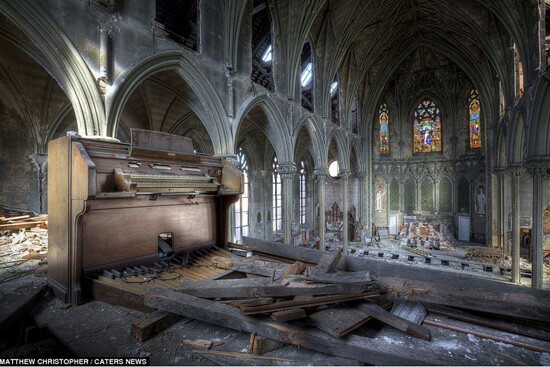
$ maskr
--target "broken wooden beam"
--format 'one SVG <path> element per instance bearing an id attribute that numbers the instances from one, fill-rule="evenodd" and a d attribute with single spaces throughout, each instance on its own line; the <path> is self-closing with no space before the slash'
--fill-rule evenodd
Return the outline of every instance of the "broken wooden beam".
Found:
<path id="1" fill-rule="evenodd" d="M 400 345 L 396 343 L 388 343 L 382 338 L 370 338 L 353 335 L 349 335 L 345 338 L 336 338 L 315 328 L 305 329 L 288 324 L 270 320 L 260 319 L 243 315 L 235 308 L 222 303 L 190 296 L 173 290 L 157 288 L 149 290 L 144 297 L 145 305 L 202 321 L 249 333 L 256 332 L 257 335 L 317 351 L 374 365 L 433 365 L 438 364 L 447 365 L 468 364 L 472 362 L 461 355 L 454 354 L 450 357 L 444 347 L 422 344 L 427 342 L 419 339 L 410 340 L 407 345 Z M 477 362 L 485 363 L 483 359 Z"/>
<path id="2" fill-rule="evenodd" d="M 179 315 L 157 310 L 151 313 L 143 315 L 143 316 L 136 319 L 131 323 L 131 333 L 135 338 L 141 342 L 143 342 L 162 331 L 176 322 L 181 318 Z"/>
<path id="3" fill-rule="evenodd" d="M 427 304 L 427 310 L 432 314 L 436 314 L 448 317 L 448 318 L 470 323 L 477 325 L 489 327 L 495 329 L 509 332 L 530 337 L 547 341 L 550 341 L 550 333 L 549 331 L 511 322 L 504 321 L 476 315 L 452 308 L 440 305 L 432 304 Z"/>
<path id="4" fill-rule="evenodd" d="M 251 333 L 250 339 L 249 343 L 247 347 L 247 352 L 253 354 L 258 355 L 262 355 L 264 354 L 286 346 L 287 344 L 271 339 L 259 336 L 255 333 Z"/>
<path id="5" fill-rule="evenodd" d="M 290 308 L 319 306 L 355 300 L 362 300 L 379 296 L 379 292 L 376 290 L 371 290 L 360 293 L 349 294 L 331 295 L 315 297 L 309 300 L 295 300 L 276 302 L 277 303 L 261 306 L 243 307 L 239 308 L 244 315 L 251 315 L 263 313 L 268 313 L 285 310 Z"/>
<path id="6" fill-rule="evenodd" d="M 430 332 L 427 328 L 394 315 L 377 305 L 372 303 L 364 303 L 358 306 L 357 305 L 357 310 L 362 312 L 382 322 L 405 332 L 410 335 L 426 340 L 430 340 L 431 338 Z"/>
<path id="7" fill-rule="evenodd" d="M 357 283 L 347 284 L 321 284 L 293 283 L 277 281 L 273 281 L 270 279 L 243 278 L 245 279 L 226 279 L 216 280 L 186 281 L 176 288 L 177 291 L 203 298 L 243 298 L 266 297 L 280 297 L 300 295 L 326 295 L 356 293 L 363 292 L 366 288 L 366 284 Z"/>
<path id="8" fill-rule="evenodd" d="M 309 319 L 313 325 L 322 330 L 335 337 L 341 338 L 364 324 L 366 322 L 372 317 L 351 307 L 334 307 L 319 311 L 309 316 Z"/>
<path id="9" fill-rule="evenodd" d="M 349 255 L 343 255 L 338 265 L 337 269 L 349 271 L 362 271 L 368 268 L 375 282 L 386 289 L 390 296 L 463 308 L 479 311 L 528 319 L 548 323 L 548 316 L 550 312 L 550 292 L 480 278 L 476 278 L 432 269 L 423 269 L 420 273 L 415 267 Z M 244 237 L 244 248 L 255 253 L 263 253 L 316 264 L 320 261 L 325 252 L 296 246 L 284 245 L 274 242 Z"/>
<path id="10" fill-rule="evenodd" d="M 504 337 L 500 335 L 494 335 L 481 330 L 473 325 L 465 327 L 453 320 L 448 319 L 444 321 L 442 320 L 437 320 L 429 315 L 422 323 L 428 325 L 466 334 L 470 334 L 478 337 L 508 344 L 542 353 L 550 353 L 550 344 L 548 343 L 535 340 L 532 340 L 531 343 L 524 341 L 515 340 L 511 334 L 509 337 Z"/>
<path id="11" fill-rule="evenodd" d="M 272 319 L 278 321 L 288 321 L 305 318 L 307 317 L 307 315 L 304 309 L 300 308 L 292 308 L 284 310 L 283 310 L 271 313 L 271 317 Z"/>
<path id="12" fill-rule="evenodd" d="M 333 252 L 326 252 L 318 263 L 316 267 L 313 268 L 311 272 L 311 276 L 315 276 L 334 272 L 339 261 L 342 256 L 342 249 L 339 248 Z"/>

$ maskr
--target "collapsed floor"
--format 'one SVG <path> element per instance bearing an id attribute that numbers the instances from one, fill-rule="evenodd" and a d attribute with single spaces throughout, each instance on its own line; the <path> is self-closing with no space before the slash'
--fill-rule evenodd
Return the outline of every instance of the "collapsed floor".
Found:
<path id="1" fill-rule="evenodd" d="M 370 276 L 369 267 L 348 273 L 336 268 L 341 255 L 338 251 L 316 253 L 306 252 L 302 260 L 262 252 L 261 248 L 233 247 L 232 251 L 217 249 L 202 250 L 185 258 L 175 258 L 172 264 L 161 263 L 149 268 L 105 272 L 94 279 L 96 298 L 126 307 L 93 300 L 81 306 L 71 307 L 52 297 L 45 283 L 46 252 L 43 228 L 4 232 L 0 248 L 5 259 L 20 256 L 16 262 L 4 264 L 0 278 L 0 329 L 21 336 L 16 340 L 2 340 L 0 357 L 26 357 L 29 353 L 50 356 L 148 357 L 154 365 L 357 365 L 361 364 L 550 365 L 550 320 L 531 321 L 529 326 L 519 324 L 502 315 L 490 315 L 449 306 L 444 299 L 438 303 L 403 301 L 379 278 Z M 468 279 L 477 270 L 485 278 L 506 278 L 500 271 L 487 271 L 488 264 L 477 264 L 466 258 L 467 250 L 453 260 L 449 252 L 418 247 L 419 254 L 403 248 L 398 240 L 383 239 L 379 242 L 350 248 L 356 258 L 379 263 L 398 263 L 445 270 Z M 43 217 L 38 226 L 48 227 Z M 411 299 L 410 290 L 402 295 Z M 477 299 L 482 309 L 484 300 Z M 291 246 L 286 249 L 305 250 Z"/>

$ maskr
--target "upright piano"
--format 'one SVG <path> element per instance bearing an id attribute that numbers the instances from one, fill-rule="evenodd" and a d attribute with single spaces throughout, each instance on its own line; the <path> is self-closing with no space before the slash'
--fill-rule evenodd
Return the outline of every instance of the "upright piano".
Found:
<path id="1" fill-rule="evenodd" d="M 51 141 L 48 146 L 48 197 L 49 231 L 48 279 L 56 295 L 66 303 L 77 305 L 91 292 L 88 280 L 92 274 L 100 274 L 105 269 L 120 271 L 143 268 L 143 264 L 166 263 L 175 256 L 211 246 L 224 249 L 227 245 L 229 206 L 238 200 L 243 189 L 243 177 L 241 172 L 225 159 L 196 153 L 190 139 L 160 132 L 131 129 L 131 144 L 111 140 L 86 138 L 73 133 Z"/>

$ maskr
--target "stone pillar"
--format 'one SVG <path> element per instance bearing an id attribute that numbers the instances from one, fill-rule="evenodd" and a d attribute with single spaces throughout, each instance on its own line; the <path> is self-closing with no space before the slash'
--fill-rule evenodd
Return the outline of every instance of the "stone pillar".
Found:
<path id="1" fill-rule="evenodd" d="M 543 279 L 544 275 L 543 268 L 543 249 L 544 245 L 543 228 L 543 203 L 544 199 L 543 188 L 543 165 L 533 165 L 529 168 L 532 174 L 533 183 L 532 226 L 531 242 L 532 256 L 532 288 L 543 289 Z"/>
<path id="2" fill-rule="evenodd" d="M 352 172 L 348 171 L 342 171 L 338 173 L 342 180 L 343 202 L 343 206 L 342 210 L 343 214 L 343 230 L 342 234 L 343 238 L 343 253 L 345 254 L 347 253 L 348 239 L 348 230 L 349 222 L 348 218 L 349 204 L 349 178 Z"/>
<path id="3" fill-rule="evenodd" d="M 325 180 L 328 174 L 328 167 L 320 167 L 319 168 L 315 168 L 313 173 L 317 187 L 318 209 L 318 222 L 317 235 L 319 238 L 319 242 L 318 249 L 324 249 L 325 235 Z"/>
<path id="4" fill-rule="evenodd" d="M 359 216 L 359 224 L 365 229 L 370 225 L 366 221 L 368 217 L 368 207 L 366 202 L 367 198 L 367 172 L 359 172 L 355 174 L 359 181 L 359 206 L 358 210 Z"/>
<path id="5" fill-rule="evenodd" d="M 47 159 L 47 155 L 41 154 L 31 154 L 27 157 L 29 157 L 32 163 L 37 174 L 37 179 L 39 198 L 39 213 L 45 213 L 47 210 L 47 199 L 46 195 L 47 191 L 45 186 L 46 182 L 47 165 L 48 161 Z"/>
<path id="6" fill-rule="evenodd" d="M 284 235 L 284 244 L 293 244 L 292 235 L 292 225 L 293 221 L 292 218 L 293 214 L 292 205 L 295 199 L 293 195 L 294 178 L 297 170 L 296 166 L 293 162 L 286 163 L 278 163 L 277 171 L 280 175 L 282 182 L 282 224 Z"/>
<path id="7" fill-rule="evenodd" d="M 496 247 L 502 249 L 503 253 L 507 255 L 508 251 L 506 243 L 505 226 L 504 193 L 504 173 L 500 171 L 495 172 L 496 178 L 496 191 L 493 196 L 495 211 L 494 210 L 495 217 L 494 236 L 493 243 L 493 247 Z"/>
<path id="8" fill-rule="evenodd" d="M 511 253 L 512 257 L 512 276 L 511 281 L 516 284 L 519 284 L 520 280 L 520 202 L 519 189 L 521 172 L 521 168 L 515 166 L 511 171 L 511 189 L 512 211 L 512 249 Z"/>

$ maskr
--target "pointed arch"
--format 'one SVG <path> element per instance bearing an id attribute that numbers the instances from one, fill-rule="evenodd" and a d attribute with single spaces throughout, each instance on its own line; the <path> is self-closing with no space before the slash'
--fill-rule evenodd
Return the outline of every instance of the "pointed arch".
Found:
<path id="1" fill-rule="evenodd" d="M 292 140 L 288 135 L 283 115 L 277 106 L 267 94 L 248 98 L 241 106 L 237 112 L 233 127 L 234 132 L 238 132 L 245 118 L 250 112 L 257 108 L 261 109 L 268 119 L 268 123 L 263 128 L 266 135 L 275 149 L 279 162 L 288 162 L 292 161 L 293 155 L 293 147 Z"/>
<path id="2" fill-rule="evenodd" d="M 40 2 L 28 1 L 20 1 L 0 1 L 0 11 L 6 15 L 41 51 L 47 63 L 47 69 L 55 78 L 65 92 L 73 107 L 79 132 L 85 135 L 107 135 L 104 104 L 97 88 L 95 80 L 87 65 L 74 46 L 57 25 L 42 8 Z"/>
<path id="3" fill-rule="evenodd" d="M 550 160 L 550 72 L 547 71 L 540 80 L 535 90 L 532 106 L 528 140 L 528 155 L 530 160 Z"/>
<path id="4" fill-rule="evenodd" d="M 510 124 L 509 134 L 507 134 L 508 141 L 507 142 L 507 166 L 514 166 L 523 164 L 525 156 L 525 130 L 524 117 L 521 111 L 516 108 L 513 113 L 512 118 Z"/>
<path id="5" fill-rule="evenodd" d="M 225 110 L 217 93 L 210 81 L 196 65 L 187 59 L 187 55 L 181 51 L 167 51 L 157 53 L 143 60 L 138 64 L 122 73 L 114 82 L 110 93 L 106 96 L 108 116 L 108 131 L 110 135 L 115 135 L 120 117 L 128 99 L 139 86 L 142 81 L 155 74 L 162 71 L 172 70 L 176 72 L 195 94 L 201 104 L 195 104 L 191 107 L 203 123 L 209 134 L 215 150 L 214 155 L 230 154 L 234 151 L 233 142 L 233 137 L 225 114 Z"/>

